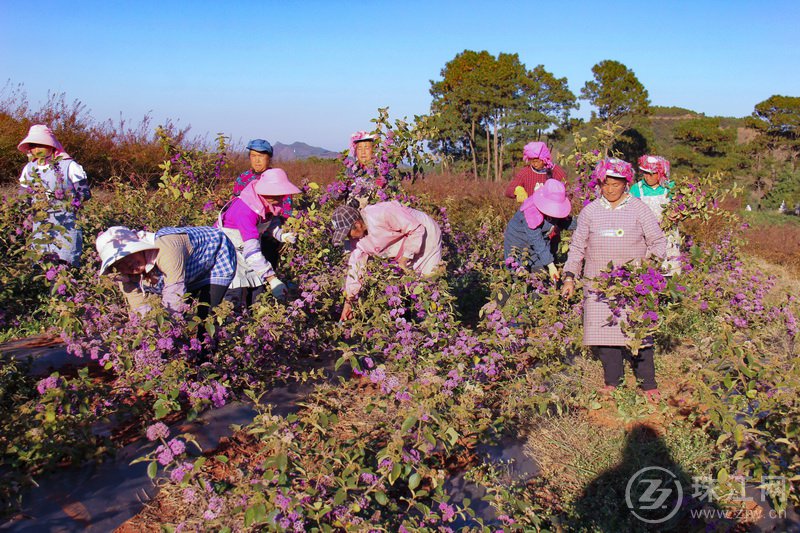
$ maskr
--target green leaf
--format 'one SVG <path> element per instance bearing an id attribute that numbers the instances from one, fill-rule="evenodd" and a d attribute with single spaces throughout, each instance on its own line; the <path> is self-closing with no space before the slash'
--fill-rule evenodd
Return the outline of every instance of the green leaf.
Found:
<path id="1" fill-rule="evenodd" d="M 403 423 L 401 427 L 401 432 L 405 433 L 409 431 L 417 422 L 418 420 L 416 416 L 412 415 L 408 417 L 407 417 Z"/>
<path id="2" fill-rule="evenodd" d="M 417 473 L 413 473 L 409 478 L 408 485 L 410 490 L 412 490 L 412 491 L 418 487 L 421 481 L 421 476 Z"/>
<path id="3" fill-rule="evenodd" d="M 344 488 L 340 488 L 336 493 L 334 497 L 333 503 L 337 506 L 342 505 L 342 504 L 345 500 L 347 496 L 347 490 Z"/>
<path id="4" fill-rule="evenodd" d="M 148 465 L 147 472 L 147 474 L 150 479 L 154 479 L 156 476 L 158 468 L 158 463 L 154 461 Z"/>
<path id="5" fill-rule="evenodd" d="M 387 495 L 383 492 L 376 492 L 375 495 L 375 500 L 381 505 L 387 505 L 388 501 L 388 499 Z"/>

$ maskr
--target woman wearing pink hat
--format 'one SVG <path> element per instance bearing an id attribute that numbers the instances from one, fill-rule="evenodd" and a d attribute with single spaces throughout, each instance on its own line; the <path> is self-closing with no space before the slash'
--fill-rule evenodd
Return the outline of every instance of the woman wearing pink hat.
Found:
<path id="1" fill-rule="evenodd" d="M 27 155 L 29 160 L 22 171 L 19 181 L 23 188 L 35 194 L 40 193 L 45 194 L 50 205 L 46 220 L 33 223 L 33 239 L 48 242 L 34 246 L 43 254 L 56 254 L 59 260 L 74 266 L 79 266 L 82 249 L 83 237 L 81 229 L 77 227 L 76 212 L 82 202 L 88 200 L 91 196 L 86 174 L 83 168 L 67 154 L 50 129 L 44 125 L 32 125 L 28 134 L 18 145 L 18 149 Z"/>
<path id="2" fill-rule="evenodd" d="M 547 268 L 552 281 L 558 281 L 558 274 L 551 249 L 551 240 L 557 235 L 559 230 L 573 230 L 576 226 L 577 220 L 570 217 L 571 203 L 567 198 L 564 183 L 550 178 L 528 198 L 524 201 L 520 209 L 516 212 L 507 225 L 504 236 L 504 254 L 507 262 L 512 259 L 533 271 Z"/>
<path id="3" fill-rule="evenodd" d="M 652 346 L 641 348 L 635 357 L 626 346 L 626 338 L 619 324 L 610 324 L 611 309 L 599 294 L 591 290 L 591 280 L 610 264 L 621 265 L 631 261 L 665 257 L 666 239 L 654 215 L 644 203 L 628 193 L 628 188 L 633 182 L 634 170 L 628 162 L 613 158 L 599 161 L 591 179 L 600 186 L 600 197 L 584 207 L 579 216 L 577 228 L 572 237 L 567 261 L 564 267 L 564 283 L 561 295 L 569 299 L 575 292 L 575 279 L 583 274 L 585 279 L 583 320 L 584 326 L 583 343 L 591 347 L 603 365 L 605 386 L 604 391 L 614 390 L 624 378 L 624 360 L 629 361 L 648 398 L 658 398 Z"/>
<path id="4" fill-rule="evenodd" d="M 294 233 L 282 230 L 283 215 L 282 206 L 285 197 L 299 193 L 299 189 L 290 182 L 284 170 L 275 168 L 264 171 L 258 179 L 247 184 L 238 197 L 231 200 L 221 211 L 216 225 L 228 236 L 236 248 L 238 258 L 236 275 L 230 286 L 231 296 L 238 305 L 250 305 L 264 289 L 265 284 L 269 284 L 273 295 L 279 299 L 284 299 L 287 286 L 277 277 L 272 264 L 265 257 L 262 251 L 260 238 L 263 233 L 268 233 L 277 243 L 294 243 L 297 237 Z"/>
<path id="5" fill-rule="evenodd" d="M 552 161 L 551 153 L 545 143 L 537 141 L 526 144 L 523 150 L 523 160 L 527 165 L 519 170 L 506 188 L 505 197 L 515 198 L 520 202 L 531 196 L 536 189 L 541 186 L 549 179 L 554 179 L 563 183 L 566 179 L 566 172 Z"/>

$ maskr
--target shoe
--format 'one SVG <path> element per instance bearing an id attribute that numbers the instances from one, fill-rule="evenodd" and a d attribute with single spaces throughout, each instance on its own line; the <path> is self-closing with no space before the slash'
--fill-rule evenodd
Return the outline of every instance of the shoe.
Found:
<path id="1" fill-rule="evenodd" d="M 643 391 L 648 401 L 650 401 L 656 403 L 662 398 L 658 389 L 649 389 L 651 390 L 647 390 Z"/>

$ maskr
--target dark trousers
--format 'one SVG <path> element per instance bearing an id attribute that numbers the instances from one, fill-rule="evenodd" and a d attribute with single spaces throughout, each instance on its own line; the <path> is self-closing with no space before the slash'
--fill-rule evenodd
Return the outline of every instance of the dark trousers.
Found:
<path id="1" fill-rule="evenodd" d="M 233 303 L 236 310 L 240 311 L 245 308 L 253 305 L 261 294 L 265 292 L 265 286 L 262 285 L 257 287 L 243 287 L 228 289 L 225 298 Z"/>
<path id="2" fill-rule="evenodd" d="M 655 378 L 654 351 L 653 347 L 640 348 L 638 355 L 634 357 L 629 349 L 623 346 L 596 346 L 592 349 L 601 362 L 603 367 L 605 384 L 611 386 L 618 386 L 624 382 L 624 365 L 625 361 L 629 362 L 636 378 L 643 390 L 650 390 L 658 388 Z"/>
<path id="3" fill-rule="evenodd" d="M 191 292 L 191 296 L 201 304 L 198 308 L 198 317 L 204 319 L 208 316 L 210 309 L 215 307 L 221 303 L 228 288 L 225 286 L 210 284 L 199 288 Z"/>

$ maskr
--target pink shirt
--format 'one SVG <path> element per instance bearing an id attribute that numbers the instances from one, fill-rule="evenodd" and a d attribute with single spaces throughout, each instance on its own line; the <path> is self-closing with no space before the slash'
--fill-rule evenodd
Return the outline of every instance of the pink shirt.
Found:
<path id="1" fill-rule="evenodd" d="M 228 228 L 235 229 L 240 232 L 242 241 L 246 241 L 252 239 L 259 239 L 260 235 L 258 229 L 258 224 L 261 222 L 259 214 L 255 212 L 240 198 L 235 198 L 223 215 L 223 227 Z"/>
<path id="2" fill-rule="evenodd" d="M 358 241 L 350 255 L 348 263 L 349 267 L 345 283 L 345 294 L 351 297 L 357 295 L 361 288 L 363 272 L 368 256 L 372 255 L 389 259 L 407 258 L 411 267 L 424 274 L 428 274 L 439 262 L 434 256 L 441 257 L 441 236 L 438 226 L 427 214 L 407 207 L 395 201 L 390 201 L 367 206 L 361 210 L 361 215 L 367 227 L 368 234 Z M 421 260 L 429 255 L 434 261 Z"/>

